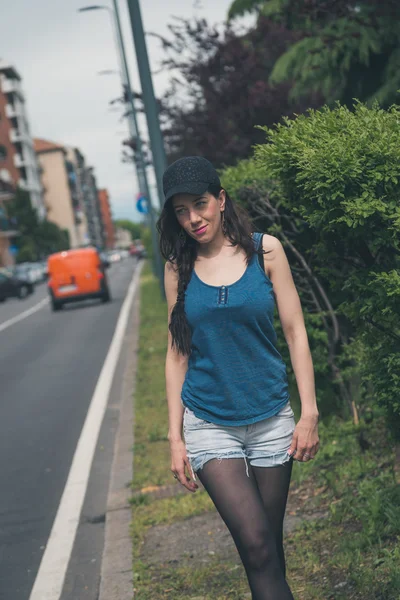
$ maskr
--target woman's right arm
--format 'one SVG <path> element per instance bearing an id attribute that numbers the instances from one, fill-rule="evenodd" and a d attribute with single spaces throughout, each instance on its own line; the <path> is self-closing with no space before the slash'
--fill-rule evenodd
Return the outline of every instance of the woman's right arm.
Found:
<path id="1" fill-rule="evenodd" d="M 189 490 L 193 492 L 198 488 L 197 484 L 190 478 L 191 470 L 187 456 L 185 444 L 182 437 L 183 411 L 184 411 L 181 400 L 181 393 L 188 365 L 188 357 L 180 354 L 172 346 L 172 337 L 168 327 L 168 346 L 165 367 L 166 389 L 168 408 L 169 424 L 168 439 L 170 444 L 171 460 L 171 470 L 177 477 L 181 484 Z M 173 265 L 167 261 L 165 268 L 164 284 L 168 308 L 168 324 L 170 323 L 171 313 L 176 302 L 178 283 L 178 275 Z M 185 466 L 187 470 L 185 473 Z"/>

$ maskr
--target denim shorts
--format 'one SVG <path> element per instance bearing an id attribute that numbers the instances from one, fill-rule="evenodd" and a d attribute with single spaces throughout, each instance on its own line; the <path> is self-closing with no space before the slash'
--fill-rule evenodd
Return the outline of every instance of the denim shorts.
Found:
<path id="1" fill-rule="evenodd" d="M 295 427 L 294 414 L 289 401 L 277 414 L 271 417 L 249 425 L 233 426 L 225 426 L 212 423 L 199 418 L 187 406 L 184 411 L 183 428 L 187 454 L 193 473 L 202 468 L 207 461 L 216 458 L 220 460 L 227 458 L 244 458 L 248 475 L 247 459 L 252 466 L 263 467 L 271 467 L 281 465 L 292 459 L 288 453 L 292 440 Z"/>

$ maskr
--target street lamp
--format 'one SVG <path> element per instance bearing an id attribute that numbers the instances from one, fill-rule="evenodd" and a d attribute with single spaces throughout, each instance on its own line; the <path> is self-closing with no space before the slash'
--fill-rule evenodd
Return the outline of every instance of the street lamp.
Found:
<path id="1" fill-rule="evenodd" d="M 102 70 L 97 72 L 98 75 L 102 75 L 117 74 L 121 76 L 122 76 L 121 72 L 118 70 L 112 69 L 108 69 L 106 70 Z"/>
<path id="2" fill-rule="evenodd" d="M 114 10 L 107 5 L 91 5 L 79 8 L 77 12 L 85 12 L 97 10 L 105 10 L 109 13 L 111 20 L 119 55 L 123 93 L 124 97 L 126 96 L 131 109 L 130 117 L 128 120 L 131 137 L 139 137 L 139 131 L 130 80 L 121 28 L 117 3 L 117 0 L 113 0 Z M 139 166 L 137 173 L 140 191 L 146 195 L 150 204 L 149 188 L 145 169 Z M 139 157 L 141 154 L 141 148 L 139 143 L 138 151 Z"/>
<path id="3" fill-rule="evenodd" d="M 135 163 L 140 190 L 144 194 L 147 200 L 152 238 L 153 251 L 154 255 L 154 270 L 159 279 L 162 295 L 164 295 L 163 274 L 163 270 L 161 258 L 158 247 L 158 243 L 155 223 L 154 212 L 152 205 L 146 171 L 142 142 L 140 137 L 135 107 L 127 62 L 118 7 L 117 0 L 113 0 L 114 11 L 112 8 L 106 5 L 92 5 L 80 8 L 77 12 L 86 12 L 96 10 L 108 10 L 111 19 L 116 42 L 119 52 L 119 56 L 121 67 L 122 85 L 125 98 L 125 92 L 131 109 L 128 121 L 130 136 L 132 139 L 137 138 L 137 149 L 140 161 L 140 165 Z"/>

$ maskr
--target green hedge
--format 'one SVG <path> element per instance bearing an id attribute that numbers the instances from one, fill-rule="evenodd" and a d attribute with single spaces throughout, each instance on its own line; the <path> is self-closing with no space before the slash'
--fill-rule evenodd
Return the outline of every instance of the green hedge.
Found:
<path id="1" fill-rule="evenodd" d="M 303 289 L 301 294 L 305 299 L 315 285 L 312 276 L 316 278 L 326 293 L 333 310 L 330 314 L 323 305 L 322 310 L 310 311 L 315 322 L 321 316 L 328 338 L 337 334 L 333 325 L 326 326 L 329 319 L 340 327 L 340 337 L 334 345 L 336 377 L 331 377 L 331 384 L 339 386 L 343 393 L 363 406 L 384 406 L 392 430 L 400 437 L 400 119 L 400 107 L 394 106 L 386 111 L 375 104 L 371 109 L 357 102 L 352 111 L 338 104 L 333 110 L 326 107 L 284 122 L 272 129 L 262 128 L 266 134 L 266 143 L 255 147 L 255 158 L 223 173 L 229 191 L 231 182 L 234 193 L 253 213 L 255 203 L 265 207 L 264 226 L 273 225 L 268 231 L 284 237 L 291 252 L 300 252 L 313 272 L 307 281 L 302 273 L 300 279 Z M 276 208 L 280 217 L 273 216 Z"/>

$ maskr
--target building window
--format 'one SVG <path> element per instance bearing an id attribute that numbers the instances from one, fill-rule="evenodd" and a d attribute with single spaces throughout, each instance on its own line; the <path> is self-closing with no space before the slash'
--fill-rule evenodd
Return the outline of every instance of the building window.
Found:
<path id="1" fill-rule="evenodd" d="M 0 146 L 0 161 L 5 161 L 7 157 L 7 150 L 5 146 L 1 145 Z"/>

